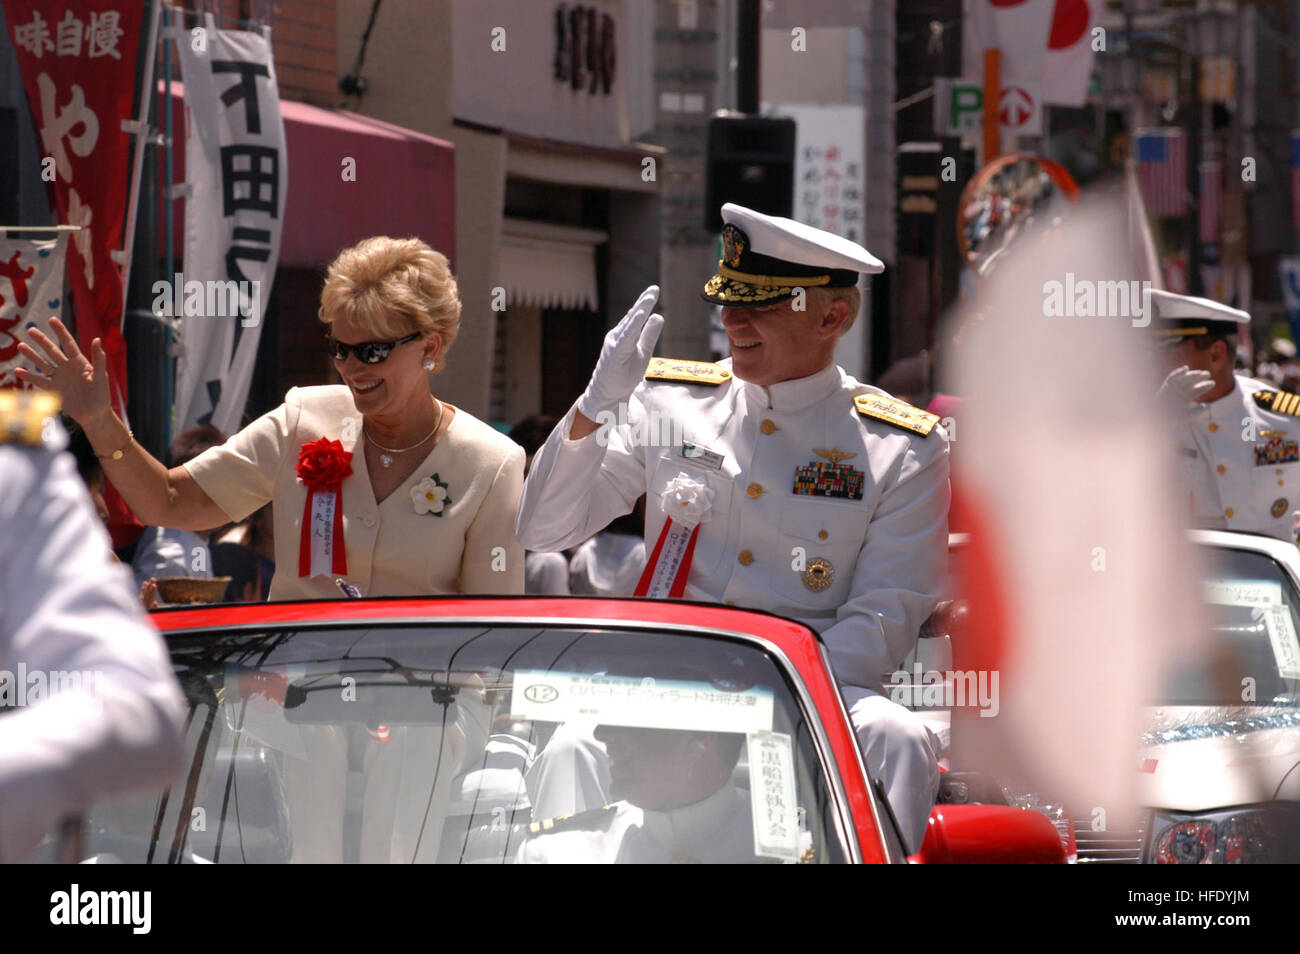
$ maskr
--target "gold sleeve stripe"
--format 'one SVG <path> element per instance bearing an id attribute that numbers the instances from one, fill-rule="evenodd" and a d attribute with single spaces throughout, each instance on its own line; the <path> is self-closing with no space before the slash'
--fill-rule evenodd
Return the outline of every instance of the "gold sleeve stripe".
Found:
<path id="1" fill-rule="evenodd" d="M 1300 417 L 1300 394 L 1282 391 L 1276 391 L 1260 390 L 1253 393 L 1253 399 L 1258 406 L 1276 413 L 1291 416 Z"/>

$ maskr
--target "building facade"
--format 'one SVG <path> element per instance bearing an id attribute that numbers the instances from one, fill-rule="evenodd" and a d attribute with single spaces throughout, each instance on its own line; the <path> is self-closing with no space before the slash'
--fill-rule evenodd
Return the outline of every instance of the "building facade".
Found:
<path id="1" fill-rule="evenodd" d="M 663 150 L 639 142 L 652 124 L 651 4 L 637 0 L 599 0 L 583 4 L 497 0 L 399 0 L 383 4 L 374 19 L 359 74 L 365 81 L 365 91 L 342 100 L 353 110 L 451 141 L 456 148 L 454 262 L 464 308 L 460 335 L 437 388 L 453 403 L 494 422 L 508 425 L 533 412 L 563 414 L 585 385 L 605 331 L 660 273 L 657 237 Z M 355 64 L 373 7 L 373 0 L 339 0 L 339 66 Z"/>

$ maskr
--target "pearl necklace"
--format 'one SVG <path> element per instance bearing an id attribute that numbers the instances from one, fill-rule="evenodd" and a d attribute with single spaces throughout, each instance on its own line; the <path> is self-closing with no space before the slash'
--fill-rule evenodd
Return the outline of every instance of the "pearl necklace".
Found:
<path id="1" fill-rule="evenodd" d="M 380 460 L 383 467 L 388 468 L 392 463 L 393 459 L 391 455 L 410 451 L 424 444 L 434 436 L 440 427 L 443 416 L 444 406 L 435 398 L 439 408 L 437 420 L 434 428 L 429 434 L 416 443 L 403 448 L 390 448 L 380 444 L 362 429 L 367 441 L 381 451 Z"/>

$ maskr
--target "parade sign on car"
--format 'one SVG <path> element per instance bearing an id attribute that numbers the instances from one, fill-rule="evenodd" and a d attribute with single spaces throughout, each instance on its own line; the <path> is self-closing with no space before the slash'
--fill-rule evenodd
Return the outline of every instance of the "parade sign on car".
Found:
<path id="1" fill-rule="evenodd" d="M 675 730 L 746 733 L 770 731 L 773 724 L 773 695 L 771 690 L 756 687 L 737 692 L 705 682 L 520 669 L 514 674 L 511 719 L 548 721 L 586 720 L 601 724 Z"/>

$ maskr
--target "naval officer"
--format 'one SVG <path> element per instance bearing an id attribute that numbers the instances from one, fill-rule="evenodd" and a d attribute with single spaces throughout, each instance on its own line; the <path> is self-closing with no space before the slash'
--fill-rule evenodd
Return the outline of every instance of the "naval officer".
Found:
<path id="1" fill-rule="evenodd" d="M 883 265 L 858 244 L 797 222 L 728 204 L 722 208 L 724 254 L 702 297 L 721 306 L 733 357 L 717 364 L 651 358 L 664 318 L 650 313 L 659 289 L 652 286 L 607 337 L 590 384 L 535 458 L 515 524 L 521 544 L 533 550 L 559 550 L 582 542 L 647 495 L 646 536 L 648 563 L 636 594 L 725 602 L 797 618 L 822 634 L 872 777 L 881 777 L 910 850 L 919 848 L 938 783 L 938 768 L 928 733 L 912 713 L 888 700 L 879 690 L 915 645 L 919 629 L 940 598 L 947 557 L 948 449 L 938 419 L 853 379 L 834 363 L 835 345 L 857 316 L 859 274 L 882 272 Z"/>
<path id="2" fill-rule="evenodd" d="M 182 768 L 185 703 L 162 639 L 144 617 L 126 568 L 114 561 L 107 535 L 68 454 L 60 453 L 68 440 L 57 420 L 59 401 L 54 395 L 0 390 L 0 593 L 0 705 L 16 707 L 0 719 L 0 863 L 22 862 L 60 819 L 81 814 L 99 800 L 165 788 Z"/>
<path id="3" fill-rule="evenodd" d="M 1172 368 L 1161 389 L 1163 401 L 1174 413 L 1177 421 L 1174 439 L 1187 515 L 1193 527 L 1238 530 L 1270 535 L 1294 543 L 1294 513 L 1300 504 L 1300 397 L 1235 372 L 1236 336 L 1249 325 L 1250 314 L 1207 299 L 1151 290 L 1147 298 L 1152 330 L 1160 337 L 1166 368 Z"/>

